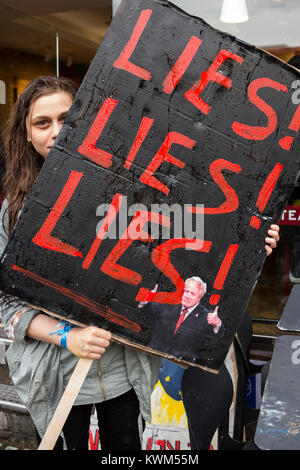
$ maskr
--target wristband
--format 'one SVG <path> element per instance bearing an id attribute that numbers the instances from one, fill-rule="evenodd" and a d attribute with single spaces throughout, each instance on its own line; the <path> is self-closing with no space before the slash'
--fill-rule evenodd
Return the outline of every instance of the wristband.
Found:
<path id="1" fill-rule="evenodd" d="M 62 321 L 57 325 L 57 329 L 54 331 L 49 333 L 49 335 L 56 334 L 59 336 L 63 336 L 61 338 L 60 345 L 66 349 L 68 349 L 67 346 L 67 335 L 70 330 L 71 328 L 72 330 L 72 326 L 69 322 L 65 321 Z M 63 328 L 58 328 L 63 325 L 64 325 Z"/>

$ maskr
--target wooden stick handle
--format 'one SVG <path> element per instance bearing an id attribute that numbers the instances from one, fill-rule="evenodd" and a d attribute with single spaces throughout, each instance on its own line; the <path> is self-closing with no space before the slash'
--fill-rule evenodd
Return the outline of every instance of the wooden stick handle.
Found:
<path id="1" fill-rule="evenodd" d="M 75 368 L 64 392 L 43 438 L 37 450 L 52 450 L 56 442 L 68 416 L 77 396 L 90 368 L 93 361 L 92 359 L 88 359 L 80 358 Z"/>

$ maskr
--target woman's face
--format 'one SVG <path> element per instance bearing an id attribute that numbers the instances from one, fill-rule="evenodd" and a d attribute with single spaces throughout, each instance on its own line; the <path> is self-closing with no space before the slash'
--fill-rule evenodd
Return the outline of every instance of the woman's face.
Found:
<path id="1" fill-rule="evenodd" d="M 31 105 L 26 119 L 27 141 L 31 142 L 36 151 L 45 159 L 48 155 L 53 144 L 64 122 L 64 120 L 70 107 L 72 102 L 72 98 L 70 94 L 64 91 L 59 91 L 51 94 L 42 96 L 35 101 Z"/>

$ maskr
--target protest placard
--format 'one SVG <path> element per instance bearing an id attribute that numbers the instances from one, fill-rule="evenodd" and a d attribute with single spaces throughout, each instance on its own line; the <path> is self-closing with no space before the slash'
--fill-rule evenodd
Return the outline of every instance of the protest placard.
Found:
<path id="1" fill-rule="evenodd" d="M 217 371 L 224 360 L 265 260 L 264 238 L 271 223 L 278 221 L 292 191 L 300 162 L 300 141 L 297 133 L 300 123 L 300 107 L 293 102 L 293 83 L 300 75 L 298 71 L 265 52 L 211 27 L 201 19 L 189 15 L 168 2 L 160 0 L 123 0 L 74 100 L 64 125 L 36 181 L 1 260 L 0 289 L 48 311 L 87 325 L 93 324 L 111 331 L 117 341 L 169 358 Z M 199 294 L 200 303 L 177 329 L 176 325 L 184 295 L 192 296 L 195 283 L 184 291 L 185 279 L 200 277 L 207 285 Z"/>

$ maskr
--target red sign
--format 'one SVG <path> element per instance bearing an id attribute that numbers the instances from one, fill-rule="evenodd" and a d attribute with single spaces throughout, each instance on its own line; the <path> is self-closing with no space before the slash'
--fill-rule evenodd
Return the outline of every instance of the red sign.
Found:
<path id="1" fill-rule="evenodd" d="M 282 225 L 300 225 L 300 206 L 298 206 L 288 205 L 284 210 L 281 217 L 279 224 Z"/>

